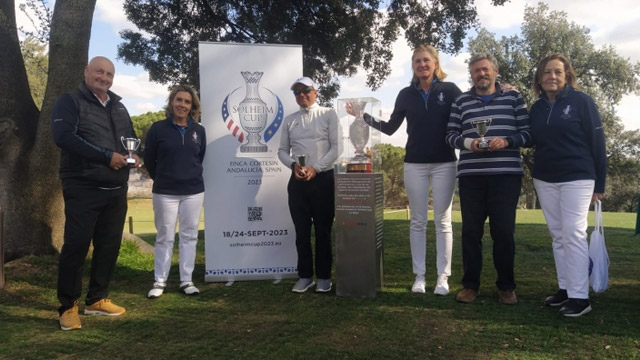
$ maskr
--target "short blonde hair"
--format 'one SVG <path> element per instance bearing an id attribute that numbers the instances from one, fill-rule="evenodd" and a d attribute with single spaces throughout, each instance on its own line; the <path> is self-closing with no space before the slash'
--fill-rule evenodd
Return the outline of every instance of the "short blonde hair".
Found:
<path id="1" fill-rule="evenodd" d="M 191 86 L 182 84 L 173 87 L 170 92 L 168 99 L 167 104 L 164 108 L 166 117 L 173 117 L 173 110 L 171 104 L 173 100 L 178 92 L 186 92 L 190 94 L 192 98 L 192 101 L 190 115 L 195 121 L 199 121 L 200 116 L 201 112 L 201 107 L 200 100 L 197 93 Z"/>
<path id="2" fill-rule="evenodd" d="M 423 52 L 427 52 L 433 57 L 436 62 L 436 66 L 434 71 L 434 75 L 437 79 L 441 81 L 445 79 L 447 75 L 441 68 L 438 50 L 434 47 L 430 45 L 425 44 L 420 44 L 413 52 L 412 58 L 411 60 L 413 69 L 413 62 L 417 54 Z M 414 73 L 411 81 L 414 83 L 419 83 L 419 79 Z"/>

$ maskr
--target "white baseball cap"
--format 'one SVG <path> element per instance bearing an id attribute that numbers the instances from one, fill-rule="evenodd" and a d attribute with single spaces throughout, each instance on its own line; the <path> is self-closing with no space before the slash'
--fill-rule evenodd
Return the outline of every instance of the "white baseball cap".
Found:
<path id="1" fill-rule="evenodd" d="M 294 87 L 298 84 L 302 84 L 304 85 L 315 89 L 315 86 L 313 80 L 308 77 L 300 77 L 292 84 L 290 89 L 294 91 Z"/>

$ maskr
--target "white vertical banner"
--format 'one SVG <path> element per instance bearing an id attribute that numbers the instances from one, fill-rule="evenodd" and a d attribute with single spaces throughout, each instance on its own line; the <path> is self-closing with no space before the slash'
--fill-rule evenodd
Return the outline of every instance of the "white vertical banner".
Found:
<path id="1" fill-rule="evenodd" d="M 280 163 L 277 154 L 281 132 L 280 127 L 285 115 L 299 109 L 290 90 L 291 83 L 303 74 L 302 59 L 302 47 L 297 45 L 279 45 L 212 43 L 200 42 L 199 47 L 200 73 L 200 88 L 202 107 L 202 123 L 207 132 L 208 142 L 204 165 L 205 191 L 205 255 L 206 259 L 205 282 L 293 278 L 297 278 L 297 255 L 295 245 L 295 232 L 288 208 L 287 184 L 292 171 Z"/>

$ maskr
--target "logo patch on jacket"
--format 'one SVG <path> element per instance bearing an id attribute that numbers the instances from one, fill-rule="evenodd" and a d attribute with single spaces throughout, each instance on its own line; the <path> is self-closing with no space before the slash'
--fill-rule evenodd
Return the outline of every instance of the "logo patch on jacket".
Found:
<path id="1" fill-rule="evenodd" d="M 196 132 L 193 132 L 192 135 L 192 139 L 194 143 L 199 144 L 199 140 L 198 136 Z"/>
<path id="2" fill-rule="evenodd" d="M 445 104 L 444 99 L 444 94 L 441 92 L 440 92 L 437 98 L 438 99 L 437 104 L 439 105 L 443 105 Z"/>
<path id="3" fill-rule="evenodd" d="M 565 109 L 561 112 L 563 113 L 561 116 L 562 119 L 567 119 L 571 118 L 571 113 L 570 115 L 571 110 L 571 106 L 569 105 L 567 105 Z"/>

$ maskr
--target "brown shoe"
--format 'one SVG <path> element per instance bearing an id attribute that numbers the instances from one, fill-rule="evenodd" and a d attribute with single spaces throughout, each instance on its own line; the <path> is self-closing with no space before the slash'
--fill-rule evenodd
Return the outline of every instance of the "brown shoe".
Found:
<path id="1" fill-rule="evenodd" d="M 73 307 L 67 310 L 60 315 L 59 321 L 61 329 L 66 331 L 70 330 L 81 329 L 81 322 L 78 313 L 78 301 L 75 301 Z"/>
<path id="2" fill-rule="evenodd" d="M 468 288 L 464 288 L 463 290 L 459 292 L 456 296 L 456 301 L 463 303 L 470 303 L 474 301 L 478 294 L 478 291 Z"/>
<path id="3" fill-rule="evenodd" d="M 122 307 L 115 304 L 108 298 L 104 298 L 93 304 L 85 306 L 84 315 L 97 315 L 114 316 L 118 316 L 126 312 L 125 308 Z"/>
<path id="4" fill-rule="evenodd" d="M 500 290 L 499 293 L 499 302 L 505 304 L 512 305 L 517 303 L 518 301 L 517 297 L 514 290 Z"/>

